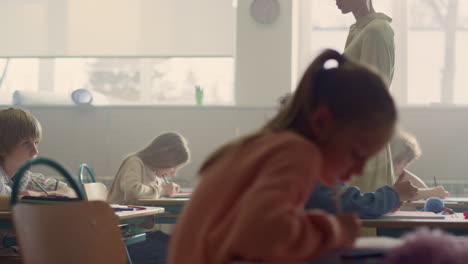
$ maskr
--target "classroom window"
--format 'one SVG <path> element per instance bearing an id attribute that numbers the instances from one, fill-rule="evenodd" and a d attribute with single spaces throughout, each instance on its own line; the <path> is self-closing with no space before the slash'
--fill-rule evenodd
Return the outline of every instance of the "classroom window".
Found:
<path id="1" fill-rule="evenodd" d="M 374 2 L 375 9 L 379 12 L 383 12 L 393 18 L 392 26 L 395 32 L 396 56 L 395 74 L 391 89 L 399 104 L 455 104 L 464 105 L 468 104 L 468 75 L 463 72 L 468 68 L 468 51 L 464 48 L 468 46 L 468 0 L 444 0 L 440 1 L 432 0 L 379 0 Z M 352 14 L 343 15 L 336 6 L 336 1 L 311 0 L 309 9 L 301 14 L 309 17 L 310 26 L 306 27 L 308 32 L 302 32 L 308 39 L 309 46 L 307 56 L 314 56 L 324 48 L 332 48 L 343 51 L 349 26 L 355 22 Z"/>
<path id="2" fill-rule="evenodd" d="M 203 104 L 208 105 L 234 105 L 233 84 L 233 59 L 229 57 L 196 57 L 138 58 L 106 57 L 104 58 L 0 58 L 0 104 L 52 104 L 69 103 L 71 93 L 78 89 L 85 89 L 91 92 L 95 100 L 93 102 L 97 105 L 191 105 L 195 104 L 195 85 L 203 88 L 204 93 Z"/>

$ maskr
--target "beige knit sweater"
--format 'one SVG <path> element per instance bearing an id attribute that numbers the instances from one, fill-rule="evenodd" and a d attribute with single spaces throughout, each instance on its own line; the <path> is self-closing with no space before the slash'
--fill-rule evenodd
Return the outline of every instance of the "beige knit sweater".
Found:
<path id="1" fill-rule="evenodd" d="M 138 200 L 143 198 L 150 199 L 156 199 L 162 196 L 165 196 L 162 186 L 164 181 L 159 177 L 149 168 L 148 168 L 138 156 L 133 155 L 124 160 L 115 178 L 107 198 L 108 202 L 114 204 L 136 204 Z"/>

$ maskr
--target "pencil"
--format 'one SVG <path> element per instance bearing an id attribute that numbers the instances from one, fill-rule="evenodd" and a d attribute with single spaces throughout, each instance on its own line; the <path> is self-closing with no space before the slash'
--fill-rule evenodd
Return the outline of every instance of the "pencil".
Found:
<path id="1" fill-rule="evenodd" d="M 169 182 L 165 176 L 164 174 L 162 177 L 165 183 L 168 184 Z"/>
<path id="2" fill-rule="evenodd" d="M 36 180 L 37 179 L 31 178 L 31 181 L 46 194 L 47 197 L 49 195 L 48 191 Z"/>
<path id="3" fill-rule="evenodd" d="M 338 216 L 339 215 L 343 213 L 341 201 L 341 196 L 343 191 L 343 187 L 342 189 L 339 184 L 335 187 L 334 201 L 335 203 L 335 212 Z"/>

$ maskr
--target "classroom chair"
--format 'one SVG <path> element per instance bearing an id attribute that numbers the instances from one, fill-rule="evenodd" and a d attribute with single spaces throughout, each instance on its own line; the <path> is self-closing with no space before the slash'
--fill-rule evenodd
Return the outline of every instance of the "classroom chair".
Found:
<path id="1" fill-rule="evenodd" d="M 68 171 L 55 161 L 45 158 L 36 158 L 25 162 L 15 175 L 16 179 L 12 189 L 11 203 L 13 211 L 13 222 L 22 258 L 24 264 L 61 264 L 66 263 L 70 264 L 87 263 L 91 264 L 112 263 L 127 263 L 127 253 L 122 239 L 118 221 L 113 209 L 107 203 L 100 201 L 86 201 L 86 196 Z M 37 164 L 44 164 L 52 167 L 63 174 L 77 194 L 79 201 L 56 203 L 17 203 L 20 179 L 29 167 Z"/>
<path id="2" fill-rule="evenodd" d="M 103 183 L 97 182 L 96 183 L 96 179 L 94 171 L 91 166 L 85 163 L 84 163 L 80 165 L 78 172 L 79 179 L 81 184 L 82 184 L 87 196 L 89 201 L 99 200 L 104 201 L 108 200 L 107 199 L 107 195 L 108 193 L 107 188 Z M 91 182 L 86 182 L 85 179 L 85 175 L 87 175 L 89 179 L 90 178 L 91 178 Z"/>
<path id="3" fill-rule="evenodd" d="M 87 201 L 107 201 L 108 192 L 106 185 L 100 182 L 96 182 L 96 178 L 95 173 L 91 166 L 85 163 L 80 165 L 78 172 L 78 176 L 79 180 L 82 185 L 87 197 Z M 128 246 L 142 242 L 146 239 L 146 233 L 144 229 L 139 228 L 134 224 L 121 224 L 120 226 L 121 230 L 128 230 L 123 232 L 125 245 Z M 85 181 L 86 175 L 88 180 L 89 182 Z M 128 262 L 131 263 L 130 257 Z"/>
<path id="4" fill-rule="evenodd" d="M 79 180 L 83 187 L 87 197 L 87 201 L 107 201 L 107 197 L 108 193 L 107 188 L 104 184 L 100 182 L 96 182 L 96 178 L 95 173 L 91 166 L 85 163 L 80 165 L 78 172 Z M 129 230 L 124 233 L 124 241 L 126 246 L 132 245 L 144 241 L 146 238 L 146 233 L 144 229 L 138 228 L 133 224 L 121 224 L 120 226 L 121 230 Z M 85 178 L 87 175 L 91 182 L 86 182 Z"/>
<path id="5" fill-rule="evenodd" d="M 96 179 L 94 171 L 92 168 L 92 167 L 85 163 L 84 163 L 79 166 L 78 174 L 80 183 L 83 184 L 85 183 L 85 179 L 84 181 L 85 175 L 88 175 L 91 179 L 91 183 L 95 183 L 96 181 Z"/>

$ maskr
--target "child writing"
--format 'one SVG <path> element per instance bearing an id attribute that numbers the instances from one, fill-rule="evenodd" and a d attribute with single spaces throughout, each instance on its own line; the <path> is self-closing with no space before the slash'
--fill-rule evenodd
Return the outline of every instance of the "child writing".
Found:
<path id="1" fill-rule="evenodd" d="M 349 187 L 343 183 L 338 187 L 341 189 L 340 194 L 341 205 L 344 212 L 356 212 L 361 219 L 370 219 L 377 218 L 385 214 L 393 211 L 401 205 L 404 201 L 413 200 L 416 196 L 419 189 L 408 181 L 403 180 L 395 183 L 392 187 L 385 185 L 379 188 L 374 192 L 362 193 L 359 188 L 355 186 Z M 336 196 L 336 192 L 335 188 L 329 187 L 319 182 L 315 186 L 305 205 L 305 209 L 321 209 L 331 213 L 336 213 L 335 202 Z M 291 97 L 290 95 L 286 95 L 280 98 L 281 107 L 284 106 Z"/>
<path id="2" fill-rule="evenodd" d="M 9 197 L 12 191 L 13 182 L 12 178 L 16 172 L 25 161 L 32 158 L 38 154 L 38 144 L 41 138 L 42 131 L 39 121 L 31 114 L 21 109 L 16 108 L 0 109 L 0 199 L 1 209 L 5 210 L 9 210 Z M 19 196 L 40 196 L 44 195 L 43 190 L 37 185 L 41 185 L 47 192 L 61 195 L 73 195 L 74 191 L 67 187 L 67 184 L 52 178 L 48 178 L 41 174 L 27 171 L 23 177 L 21 182 Z M 5 255 L 12 255 L 16 254 L 14 249 L 3 248 L 3 238 L 14 235 L 8 231 L 0 230 L 0 256 Z"/>
<path id="3" fill-rule="evenodd" d="M 108 195 L 108 202 L 114 204 L 136 204 L 137 200 L 142 198 L 155 199 L 166 196 L 172 196 L 179 192 L 180 186 L 172 182 L 166 182 L 165 176 L 173 176 L 182 167 L 189 162 L 189 152 L 186 140 L 179 134 L 172 132 L 167 132 L 158 136 L 144 149 L 128 157 L 122 162 Z"/>
<path id="4" fill-rule="evenodd" d="M 400 128 L 392 139 L 390 144 L 395 175 L 397 178 L 397 183 L 405 181 L 410 181 L 414 185 L 419 188 L 418 195 L 413 199 L 426 199 L 430 197 L 446 198 L 449 194 L 442 186 L 436 186 L 430 189 L 419 177 L 407 170 L 407 167 L 415 160 L 421 156 L 421 149 L 415 137 L 408 132 L 401 129 Z"/>
<path id="5" fill-rule="evenodd" d="M 328 215 L 322 211 L 304 211 L 304 204 L 312 188 L 319 180 L 330 187 L 348 179 L 354 174 L 360 174 L 367 159 L 382 148 L 390 138 L 396 121 L 396 111 L 394 103 L 386 88 L 385 84 L 379 76 L 366 68 L 350 61 L 335 51 L 327 49 L 313 61 L 304 74 L 291 100 L 265 126 L 255 133 L 227 144 L 216 151 L 205 161 L 200 170 L 200 182 L 176 225 L 169 247 L 169 264 L 179 264 L 183 263 L 204 264 L 225 263 L 237 259 L 265 261 L 295 261 L 312 259 L 333 248 L 351 246 L 359 233 L 359 219 L 353 214 Z M 332 59 L 339 64 L 336 68 L 327 69 L 324 64 Z"/>

